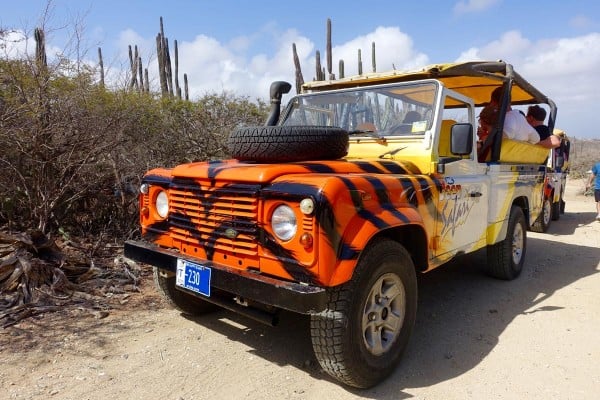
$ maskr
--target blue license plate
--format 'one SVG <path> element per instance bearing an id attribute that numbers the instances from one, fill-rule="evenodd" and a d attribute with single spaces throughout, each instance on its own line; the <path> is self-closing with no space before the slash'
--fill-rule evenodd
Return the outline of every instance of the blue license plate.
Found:
<path id="1" fill-rule="evenodd" d="M 187 289 L 205 296 L 210 297 L 211 268 L 184 260 L 178 258 L 177 262 L 176 279 L 176 285 L 183 288 Z"/>

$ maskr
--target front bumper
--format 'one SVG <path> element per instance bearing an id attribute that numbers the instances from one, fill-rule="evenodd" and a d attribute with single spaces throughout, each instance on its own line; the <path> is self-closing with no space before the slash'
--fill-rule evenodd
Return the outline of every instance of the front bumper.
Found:
<path id="1" fill-rule="evenodd" d="M 326 308 L 327 300 L 327 294 L 325 288 L 285 281 L 262 275 L 252 272 L 235 269 L 208 261 L 201 261 L 201 264 L 211 268 L 211 286 L 240 297 L 267 305 L 303 314 L 308 314 L 322 311 Z M 175 251 L 162 248 L 147 242 L 130 240 L 125 242 L 124 249 L 125 257 L 175 273 L 176 271 L 177 259 L 184 259 L 198 263 L 198 261 L 183 255 Z"/>

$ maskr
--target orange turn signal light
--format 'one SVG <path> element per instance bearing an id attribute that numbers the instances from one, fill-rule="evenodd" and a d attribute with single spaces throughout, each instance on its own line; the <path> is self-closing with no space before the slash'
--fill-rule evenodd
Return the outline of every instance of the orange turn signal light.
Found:
<path id="1" fill-rule="evenodd" d="M 309 233 L 303 233 L 300 238 L 300 244 L 306 249 L 312 248 L 313 242 L 313 238 L 311 234 Z"/>

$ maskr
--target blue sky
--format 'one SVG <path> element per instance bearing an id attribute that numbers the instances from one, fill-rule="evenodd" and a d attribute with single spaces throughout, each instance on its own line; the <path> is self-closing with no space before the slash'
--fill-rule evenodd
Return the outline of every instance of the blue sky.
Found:
<path id="1" fill-rule="evenodd" d="M 0 28 L 12 31 L 6 49 L 11 56 L 33 50 L 32 31 L 37 25 L 46 27 L 48 56 L 59 53 L 93 64 L 97 63 L 97 48 L 102 47 L 105 65 L 115 85 L 127 78 L 128 45 L 137 45 L 152 77 L 156 68 L 155 38 L 159 30 L 159 17 L 163 16 L 166 35 L 171 43 L 176 39 L 179 45 L 180 75 L 187 72 L 192 97 L 224 90 L 240 95 L 267 100 L 269 85 L 273 80 L 295 81 L 291 47 L 294 42 L 298 49 L 305 81 L 315 76 L 315 51 L 319 49 L 325 66 L 326 19 L 332 19 L 333 71 L 337 74 L 339 60 L 344 59 L 346 75 L 356 73 L 357 50 L 361 48 L 364 70 L 370 70 L 371 42 L 377 43 L 377 71 L 420 67 L 424 65 L 462 60 L 505 60 L 513 64 L 517 71 L 558 104 L 557 126 L 576 137 L 600 138 L 600 130 L 595 118 L 600 101 L 600 4 L 596 1 L 441 0 L 356 2 L 331 0 L 327 1 L 304 0 L 300 2 L 263 0 L 246 1 L 218 0 L 179 1 L 129 0 L 43 0 L 1 0 Z M 155 78 L 152 87 L 159 89 Z"/>

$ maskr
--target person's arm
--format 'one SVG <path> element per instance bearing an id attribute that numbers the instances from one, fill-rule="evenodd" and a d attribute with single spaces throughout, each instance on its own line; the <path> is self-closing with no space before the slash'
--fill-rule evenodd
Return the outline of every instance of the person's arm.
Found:
<path id="1" fill-rule="evenodd" d="M 588 181 L 586 185 L 586 190 L 588 190 L 592 185 L 593 180 L 595 179 L 596 173 L 595 168 L 592 168 L 592 172 L 589 177 Z"/>

